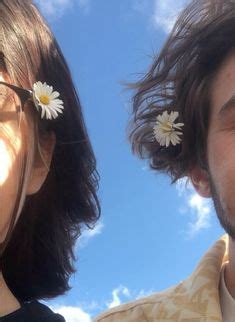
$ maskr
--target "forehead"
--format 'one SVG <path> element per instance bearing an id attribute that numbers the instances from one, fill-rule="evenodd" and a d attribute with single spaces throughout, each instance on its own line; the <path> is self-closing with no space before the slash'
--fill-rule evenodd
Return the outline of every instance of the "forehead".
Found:
<path id="1" fill-rule="evenodd" d="M 210 95 L 211 99 L 211 108 L 212 116 L 219 113 L 220 110 L 223 105 L 234 95 L 235 95 L 235 51 L 232 51 L 225 59 L 216 74 L 212 83 Z"/>

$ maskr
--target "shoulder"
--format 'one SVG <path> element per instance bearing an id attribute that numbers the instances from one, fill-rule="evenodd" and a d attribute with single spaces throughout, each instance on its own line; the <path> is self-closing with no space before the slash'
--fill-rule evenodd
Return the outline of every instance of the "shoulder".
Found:
<path id="1" fill-rule="evenodd" d="M 134 322 L 138 321 L 145 322 L 153 321 L 153 317 L 155 317 L 154 321 L 162 321 L 161 320 L 161 316 L 164 312 L 169 307 L 172 297 L 178 288 L 179 289 L 181 287 L 181 283 L 178 285 L 170 288 L 162 292 L 156 293 L 151 295 L 147 297 L 142 298 L 132 302 L 127 303 L 112 309 L 106 312 L 101 314 L 95 318 L 94 322 Z M 159 316 L 159 320 L 158 320 L 157 316 Z"/>
<path id="2" fill-rule="evenodd" d="M 65 322 L 65 321 L 64 317 L 59 314 L 55 313 L 47 306 L 46 305 L 35 300 L 30 303 L 24 305 L 29 315 L 33 317 L 33 320 L 31 321 L 38 321 L 42 322 L 42 318 L 44 322 Z"/>
<path id="3" fill-rule="evenodd" d="M 162 292 L 156 293 L 150 296 L 125 304 L 110 310 L 98 316 L 93 322 L 137 322 L 190 321 L 204 321 L 205 319 L 209 321 L 221 321 L 221 309 L 218 302 L 219 295 L 218 292 L 218 281 L 220 277 L 221 263 L 227 259 L 228 253 L 228 240 L 227 236 L 223 236 L 203 257 L 192 274 L 185 280 L 179 284 L 168 289 Z"/>

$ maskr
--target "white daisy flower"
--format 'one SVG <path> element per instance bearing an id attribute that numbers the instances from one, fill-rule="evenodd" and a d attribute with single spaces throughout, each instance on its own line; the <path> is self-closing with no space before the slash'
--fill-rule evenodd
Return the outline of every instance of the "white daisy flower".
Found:
<path id="1" fill-rule="evenodd" d="M 157 116 L 157 119 L 156 124 L 154 127 L 154 136 L 157 141 L 161 146 L 165 146 L 167 147 L 172 143 L 173 147 L 181 142 L 181 138 L 178 136 L 182 135 L 182 131 L 181 127 L 185 125 L 182 123 L 174 123 L 177 118 L 178 118 L 179 114 L 178 112 L 171 112 L 168 114 L 167 110 L 166 112 L 165 110 L 162 114 Z"/>
<path id="2" fill-rule="evenodd" d="M 33 99 L 36 107 L 39 112 L 41 108 L 41 118 L 51 119 L 55 118 L 54 119 L 58 117 L 58 113 L 63 113 L 64 106 L 63 105 L 63 101 L 59 99 L 59 95 L 60 95 L 57 91 L 53 91 L 53 87 L 48 85 L 44 82 L 44 85 L 41 81 L 37 82 L 33 85 Z"/>

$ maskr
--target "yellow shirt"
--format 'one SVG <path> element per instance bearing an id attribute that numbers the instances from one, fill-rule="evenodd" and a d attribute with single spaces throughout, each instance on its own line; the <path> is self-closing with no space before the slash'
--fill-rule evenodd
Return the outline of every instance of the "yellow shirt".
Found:
<path id="1" fill-rule="evenodd" d="M 165 291 L 128 303 L 112 309 L 98 316 L 93 322 L 182 322 L 222 322 L 222 317 L 221 313 L 219 291 L 220 273 L 222 265 L 228 260 L 228 236 L 226 235 L 214 244 L 214 245 L 203 257 L 195 270 L 191 276 L 176 286 L 170 288 Z"/>

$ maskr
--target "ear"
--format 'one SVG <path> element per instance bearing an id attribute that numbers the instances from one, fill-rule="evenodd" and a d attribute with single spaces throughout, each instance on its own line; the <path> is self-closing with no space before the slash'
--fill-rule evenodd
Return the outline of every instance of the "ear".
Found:
<path id="1" fill-rule="evenodd" d="M 207 171 L 198 166 L 196 166 L 190 171 L 189 176 L 189 177 L 195 189 L 200 196 L 206 198 L 210 198 L 211 196 L 211 192 L 210 185 L 209 176 Z"/>
<path id="2" fill-rule="evenodd" d="M 37 151 L 35 156 L 30 178 L 28 184 L 27 191 L 27 195 L 35 194 L 39 191 L 47 177 L 50 167 L 54 150 L 56 142 L 56 137 L 54 132 L 50 132 L 46 137 L 40 140 L 40 152 L 38 148 L 35 150 Z"/>

